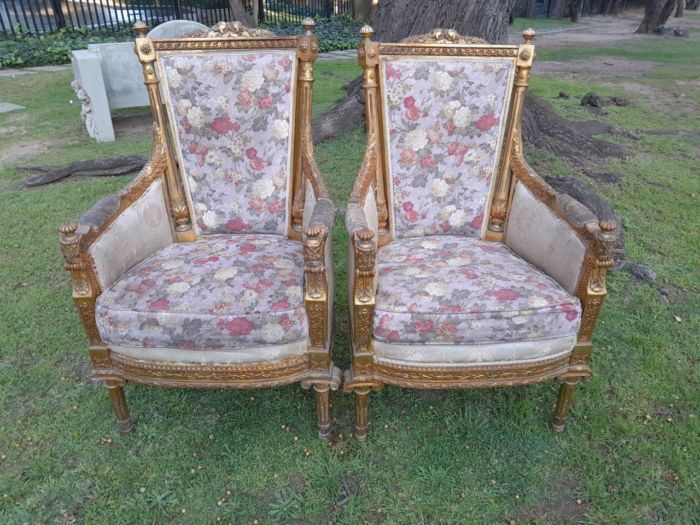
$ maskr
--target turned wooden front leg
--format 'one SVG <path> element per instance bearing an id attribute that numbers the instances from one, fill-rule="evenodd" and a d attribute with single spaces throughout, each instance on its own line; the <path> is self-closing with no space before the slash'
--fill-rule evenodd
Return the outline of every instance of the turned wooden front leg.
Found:
<path id="1" fill-rule="evenodd" d="M 322 385 L 316 384 L 314 386 L 317 415 L 317 426 L 319 439 L 329 439 L 331 427 L 330 412 L 330 389 L 329 385 Z"/>
<path id="2" fill-rule="evenodd" d="M 365 441 L 367 437 L 368 425 L 368 406 L 370 387 L 355 388 L 356 404 L 356 411 L 355 434 L 359 441 Z"/>
<path id="3" fill-rule="evenodd" d="M 117 419 L 117 424 L 119 431 L 123 434 L 129 434 L 133 429 L 133 424 L 131 420 L 123 388 L 125 381 L 121 380 L 105 380 L 105 385 L 108 390 L 109 396 L 113 406 Z"/>
<path id="4" fill-rule="evenodd" d="M 564 379 L 559 390 L 553 421 L 553 429 L 558 432 L 563 431 L 566 423 L 576 387 L 579 381 L 578 377 Z"/>

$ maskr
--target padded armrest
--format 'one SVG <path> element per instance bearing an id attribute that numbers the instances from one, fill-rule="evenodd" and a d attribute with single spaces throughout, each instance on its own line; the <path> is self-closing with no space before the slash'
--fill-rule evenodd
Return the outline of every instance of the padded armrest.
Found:
<path id="1" fill-rule="evenodd" d="M 305 230 L 309 235 L 309 229 L 317 227 L 325 228 L 326 230 L 330 231 L 332 227 L 335 214 L 335 207 L 332 202 L 332 201 L 326 198 L 321 198 L 314 204 L 312 213 Z"/>

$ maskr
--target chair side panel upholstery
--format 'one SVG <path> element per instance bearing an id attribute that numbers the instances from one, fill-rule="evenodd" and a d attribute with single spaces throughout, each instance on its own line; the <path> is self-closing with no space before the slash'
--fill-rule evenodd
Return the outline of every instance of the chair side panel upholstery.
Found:
<path id="1" fill-rule="evenodd" d="M 497 177 L 503 141 L 507 125 L 515 68 L 514 58 L 486 57 L 408 57 L 382 56 L 380 67 L 383 93 L 384 131 L 387 137 L 390 198 L 394 237 L 412 237 L 428 235 L 453 234 L 482 237 L 488 222 L 489 205 Z"/>
<path id="2" fill-rule="evenodd" d="M 109 287 L 128 270 L 160 249 L 173 242 L 173 236 L 170 223 L 170 217 L 165 204 L 162 181 L 158 180 L 151 185 L 142 196 L 124 211 L 90 247 L 88 251 L 92 258 L 100 284 L 103 290 Z"/>
<path id="3" fill-rule="evenodd" d="M 197 233 L 202 236 L 222 233 L 251 232 L 286 234 L 290 210 L 289 193 L 291 169 L 295 74 L 297 61 L 295 50 L 213 51 L 180 51 L 176 53 L 162 52 L 159 57 L 160 75 L 173 136 Z"/>
<path id="4" fill-rule="evenodd" d="M 581 271 L 586 253 L 586 246 L 574 230 L 563 220 L 554 214 L 546 204 L 538 200 L 534 196 L 522 182 L 516 182 L 509 214 L 505 242 L 515 253 L 553 278 L 566 290 L 572 294 L 576 293 Z"/>

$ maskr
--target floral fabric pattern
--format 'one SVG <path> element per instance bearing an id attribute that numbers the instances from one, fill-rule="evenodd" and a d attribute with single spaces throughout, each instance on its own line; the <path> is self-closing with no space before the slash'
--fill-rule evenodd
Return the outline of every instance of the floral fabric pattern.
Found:
<path id="1" fill-rule="evenodd" d="M 276 235 L 218 235 L 190 243 L 177 243 L 169 245 L 133 268 L 97 299 L 96 316 L 99 332 L 106 342 L 125 346 L 193 349 L 229 349 L 290 343 L 308 338 L 308 327 L 303 298 L 303 249 L 301 244 Z"/>
<path id="2" fill-rule="evenodd" d="M 504 244 L 484 241 L 472 237 L 450 236 L 435 236 L 421 239 L 403 239 L 394 241 L 379 250 L 377 263 L 378 277 L 374 326 L 374 338 L 389 343 L 471 344 L 513 342 L 573 335 L 578 332 L 581 314 L 580 300 L 565 291 L 552 279 L 515 255 Z"/>
<path id="3" fill-rule="evenodd" d="M 166 55 L 161 60 L 170 95 L 170 104 L 183 161 L 183 169 L 189 191 L 198 230 L 203 235 L 238 232 L 286 233 L 292 101 L 292 90 L 295 56 L 292 51 L 259 53 L 218 52 Z"/>
<path id="4" fill-rule="evenodd" d="M 491 186 L 498 163 L 500 141 L 504 131 L 513 66 L 512 60 L 488 59 L 477 60 L 469 59 L 400 59 L 384 57 L 383 61 L 384 83 L 386 98 L 385 110 L 389 136 L 390 163 L 392 184 L 394 229 L 397 237 L 411 237 L 446 234 L 456 234 L 480 237 Z"/>

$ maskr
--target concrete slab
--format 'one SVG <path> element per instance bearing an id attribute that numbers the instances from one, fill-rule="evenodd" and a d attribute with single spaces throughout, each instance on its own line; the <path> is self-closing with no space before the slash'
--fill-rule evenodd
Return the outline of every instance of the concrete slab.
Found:
<path id="1" fill-rule="evenodd" d="M 23 106 L 7 102 L 0 102 L 0 113 L 5 113 L 18 110 L 22 110 L 27 109 Z"/>

